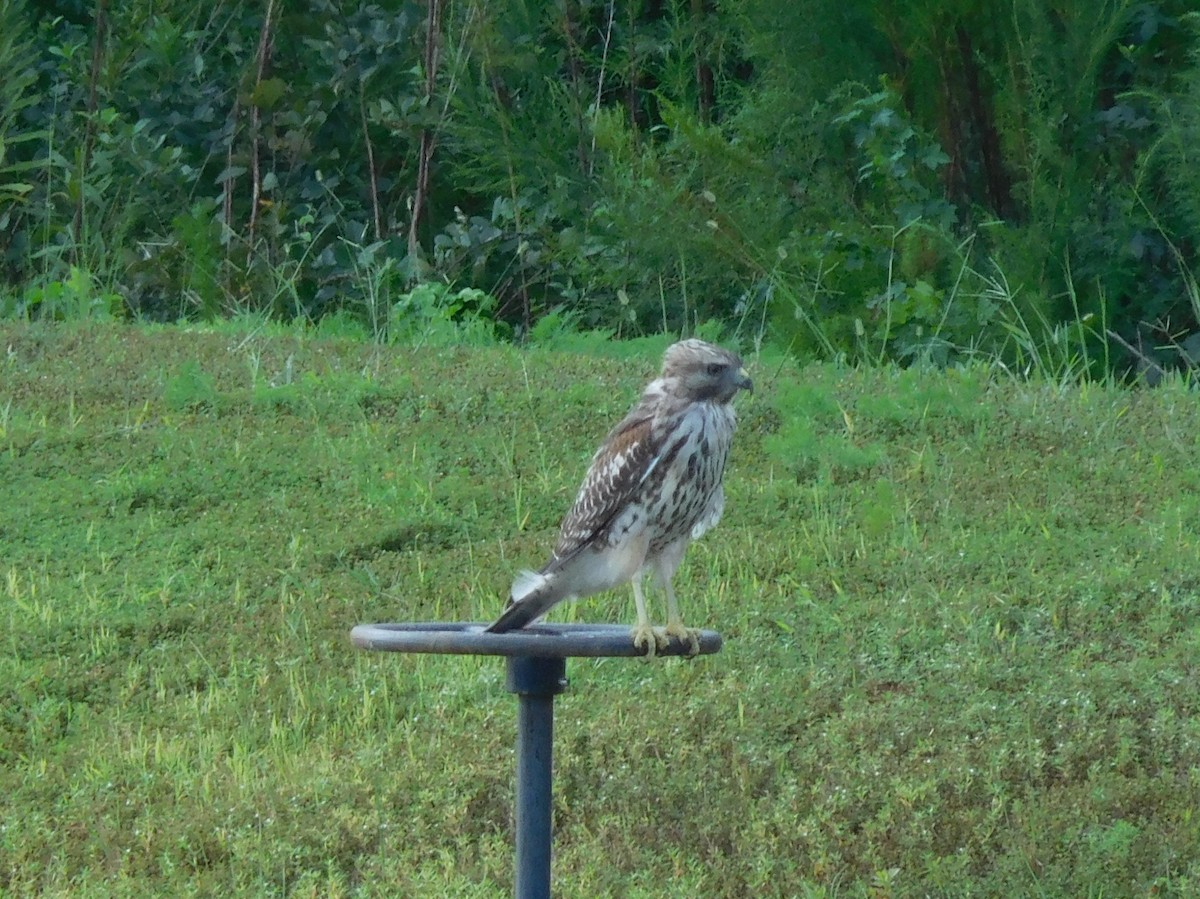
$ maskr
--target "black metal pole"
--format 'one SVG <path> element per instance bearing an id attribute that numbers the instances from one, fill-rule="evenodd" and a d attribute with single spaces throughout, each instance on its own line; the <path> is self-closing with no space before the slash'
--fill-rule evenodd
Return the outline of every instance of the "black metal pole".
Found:
<path id="1" fill-rule="evenodd" d="M 482 622 L 413 622 L 384 624 L 360 624 L 351 630 L 351 640 L 361 649 L 377 651 L 452 654 L 496 655 L 507 657 L 507 689 L 518 696 L 519 709 L 517 742 L 515 896 L 519 899 L 550 899 L 551 889 L 553 697 L 567 689 L 566 657 L 629 657 L 642 655 L 642 650 L 630 641 L 628 626 L 585 624 L 542 625 L 534 624 L 505 633 L 490 633 Z M 711 654 L 721 650 L 722 636 L 713 630 L 700 631 L 699 654 Z M 698 647 L 685 641 L 673 640 L 657 654 L 670 656 L 695 654 Z"/>
<path id="2" fill-rule="evenodd" d="M 555 696 L 567 687 L 565 658 L 513 656 L 507 659 L 507 689 L 518 695 L 518 713 L 516 797 L 516 855 L 514 896 L 518 899 L 551 899 L 553 702 Z"/>

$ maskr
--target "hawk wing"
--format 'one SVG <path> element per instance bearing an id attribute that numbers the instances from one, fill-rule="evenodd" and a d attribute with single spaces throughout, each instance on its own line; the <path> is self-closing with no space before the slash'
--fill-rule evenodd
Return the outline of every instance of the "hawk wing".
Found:
<path id="1" fill-rule="evenodd" d="M 515 578 L 506 610 L 487 630 L 494 633 L 502 633 L 522 627 L 539 618 L 564 599 L 605 589 L 615 583 L 608 560 L 581 555 L 581 551 L 605 539 L 607 529 L 635 497 L 643 481 L 653 471 L 659 457 L 653 436 L 653 413 L 639 406 L 610 433 L 594 456 L 577 498 L 562 524 L 558 543 L 550 561 L 540 572 L 523 571 Z"/>
<path id="2" fill-rule="evenodd" d="M 643 403 L 633 410 L 607 437 L 595 454 L 576 499 L 561 526 L 560 534 L 549 569 L 555 568 L 601 535 L 614 518 L 636 494 L 657 463 L 661 447 L 654 437 L 653 410 Z"/>

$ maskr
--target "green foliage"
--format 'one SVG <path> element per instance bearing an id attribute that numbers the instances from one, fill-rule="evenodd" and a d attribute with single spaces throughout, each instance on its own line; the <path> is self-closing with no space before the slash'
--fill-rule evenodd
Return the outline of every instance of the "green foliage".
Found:
<path id="1" fill-rule="evenodd" d="M 366 325 L 362 321 L 344 310 L 323 316 L 316 323 L 314 330 L 315 336 L 322 339 L 343 339 L 360 342 L 369 340 L 372 336 Z"/>
<path id="2" fill-rule="evenodd" d="M 851 474 L 868 471 L 885 460 L 885 448 L 877 443 L 863 443 L 855 438 L 846 411 L 840 407 L 825 384 L 790 384 L 780 389 L 778 402 L 788 413 L 786 421 L 775 434 L 764 440 L 764 449 L 800 476 Z"/>
<path id="3" fill-rule="evenodd" d="M 495 305 L 495 299 L 475 288 L 465 288 L 455 291 L 443 284 L 425 283 L 408 292 L 391 306 L 388 324 L 388 337 L 391 342 L 409 346 L 486 345 L 495 342 L 495 325 L 491 315 Z"/>
<path id="4" fill-rule="evenodd" d="M 822 348 L 867 361 L 887 359 L 934 361 L 943 365 L 986 336 L 992 310 L 973 288 L 978 279 L 972 275 L 970 242 L 959 245 L 954 235 L 955 208 L 943 198 L 934 180 L 949 158 L 910 122 L 895 92 L 886 89 L 869 95 L 839 98 L 843 111 L 832 119 L 857 173 L 848 209 L 838 220 L 809 224 L 793 232 L 780 255 L 786 264 L 780 270 L 783 301 L 776 306 L 776 326 L 795 348 Z M 846 297 L 863 297 L 862 303 L 847 302 Z"/>
<path id="5" fill-rule="evenodd" d="M 1178 89 L 1174 94 L 1161 97 L 1157 112 L 1164 125 L 1163 135 L 1158 156 L 1147 156 L 1146 162 L 1150 165 L 1160 163 L 1176 204 L 1176 211 L 1181 220 L 1180 234 L 1200 234 L 1200 129 L 1200 47 L 1192 48 L 1187 65 L 1179 74 L 1177 81 Z M 1200 13 L 1192 13 L 1182 19 L 1193 35 L 1200 33 Z"/>
<path id="6" fill-rule="evenodd" d="M 166 381 L 163 398 L 167 408 L 176 411 L 184 411 L 216 408 L 219 398 L 212 377 L 204 373 L 196 361 L 190 360 L 182 365 L 178 372 Z"/>
<path id="7" fill-rule="evenodd" d="M 96 319 L 103 320 L 120 316 L 123 310 L 123 300 L 118 294 L 98 288 L 89 272 L 72 265 L 64 280 L 53 280 L 29 285 L 20 298 L 10 297 L 0 302 L 0 317 L 43 318 L 49 320 L 79 321 Z"/>
<path id="8" fill-rule="evenodd" d="M 531 328 L 527 335 L 528 343 L 533 346 L 558 352 L 596 351 L 597 346 L 609 340 L 614 336 L 612 331 L 598 329 L 580 332 L 578 325 L 578 315 L 561 310 L 554 310 L 541 317 Z"/>
<path id="9" fill-rule="evenodd" d="M 1197 30 L 1190 0 L 969 3 L 813 2 L 566 4 L 511 0 L 483 4 L 334 2 L 226 6 L 171 0 L 158 5 L 4 5 L 0 60 L 11 75 L 0 90 L 0 216 L 7 296 L 21 296 L 29 282 L 65 282 L 76 266 L 145 320 L 202 319 L 248 312 L 301 321 L 347 313 L 384 338 L 399 298 L 428 284 L 485 293 L 497 336 L 525 339 L 542 316 L 565 310 L 579 326 L 623 336 L 686 331 L 709 319 L 758 344 L 773 340 L 799 356 L 946 365 L 983 355 L 1026 369 L 1031 358 L 1061 358 L 1054 336 L 1098 322 L 1069 366 L 1077 377 L 1189 367 L 1194 353 L 1179 351 L 1200 329 L 1195 291 Z"/>
<path id="10" fill-rule="evenodd" d="M 0 890 L 7 895 L 367 895 L 508 896 L 512 886 L 512 745 L 517 721 L 499 660 L 361 654 L 347 644 L 347 629 L 364 620 L 484 620 L 498 613 L 513 572 L 544 559 L 598 437 L 625 411 L 655 367 L 662 343 L 595 341 L 607 355 L 495 346 L 463 351 L 346 340 L 363 321 L 348 312 L 308 329 L 257 313 L 197 326 L 0 322 L 0 793 Z M 1189 385 L 1173 377 L 1154 392 L 1008 376 L 997 367 L 798 366 L 767 354 L 751 360 L 757 393 L 741 399 L 723 523 L 691 548 L 675 580 L 686 620 L 723 631 L 724 651 L 694 662 L 572 661 L 572 690 L 556 702 L 554 894 L 566 897 L 924 896 L 1193 897 L 1200 882 L 1197 656 L 1200 408 Z M 558 619 L 632 621 L 627 590 L 555 610 Z"/>
<path id="11" fill-rule="evenodd" d="M 36 145 L 46 137 L 43 132 L 26 127 L 22 118 L 36 102 L 34 87 L 36 80 L 36 49 L 30 34 L 24 5 L 14 0 L 0 5 L 0 69 L 6 73 L 0 85 L 0 234 L 9 234 L 14 220 L 14 207 L 27 201 L 34 190 L 34 182 L 45 163 L 45 158 L 37 154 Z M 3 240 L 5 262 L 10 265 L 14 262 L 12 241 L 10 237 Z"/>
<path id="12" fill-rule="evenodd" d="M 905 370 L 883 367 L 877 374 L 888 385 L 885 393 L 863 393 L 839 399 L 839 369 L 823 370 L 802 383 L 784 383 L 777 388 L 776 401 L 786 415 L 776 431 L 763 439 L 764 450 L 803 479 L 843 480 L 875 476 L 889 464 L 888 444 L 900 436 L 927 436 L 969 431 L 972 424 L 983 418 L 981 407 L 989 371 L 983 367 L 935 372 L 918 367 Z"/>

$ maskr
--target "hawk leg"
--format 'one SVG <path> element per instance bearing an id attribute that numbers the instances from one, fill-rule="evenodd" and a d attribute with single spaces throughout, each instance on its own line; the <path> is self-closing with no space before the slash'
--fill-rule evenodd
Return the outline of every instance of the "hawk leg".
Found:
<path id="1" fill-rule="evenodd" d="M 699 653 L 700 645 L 700 629 L 685 627 L 680 613 L 670 579 L 663 579 L 663 586 L 667 597 L 668 615 L 668 622 L 662 633 L 665 638 L 675 637 L 689 645 L 688 658 L 693 657 Z"/>
<path id="2" fill-rule="evenodd" d="M 653 658 L 659 649 L 668 646 L 668 638 L 663 631 L 652 627 L 646 609 L 645 599 L 643 594 L 640 575 L 636 575 L 632 582 L 638 621 L 632 632 L 632 642 L 635 647 L 644 649 L 646 659 Z"/>

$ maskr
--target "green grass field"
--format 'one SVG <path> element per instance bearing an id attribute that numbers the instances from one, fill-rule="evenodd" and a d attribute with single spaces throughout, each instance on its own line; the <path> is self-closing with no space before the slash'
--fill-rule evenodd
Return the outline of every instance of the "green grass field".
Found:
<path id="1" fill-rule="evenodd" d="M 661 339 L 607 354 L 495 348 L 406 349 L 249 328 L 193 329 L 0 324 L 0 888 L 4 896 L 505 896 L 511 889 L 514 706 L 499 661 L 355 652 L 347 632 L 357 622 L 493 617 L 517 568 L 541 564 L 595 445 L 657 368 Z M 767 356 L 750 360 L 758 393 L 742 399 L 723 524 L 692 548 L 676 580 L 687 621 L 723 631 L 725 651 L 701 660 L 571 662 L 572 691 L 557 702 L 555 893 L 564 897 L 929 896 L 1197 896 L 1200 887 L 1200 403 L 1182 383 L 1147 391 L 1020 381 L 989 367 L 944 373 L 795 365 Z M 633 621 L 632 599 L 622 591 L 555 612 L 582 621 Z"/>

